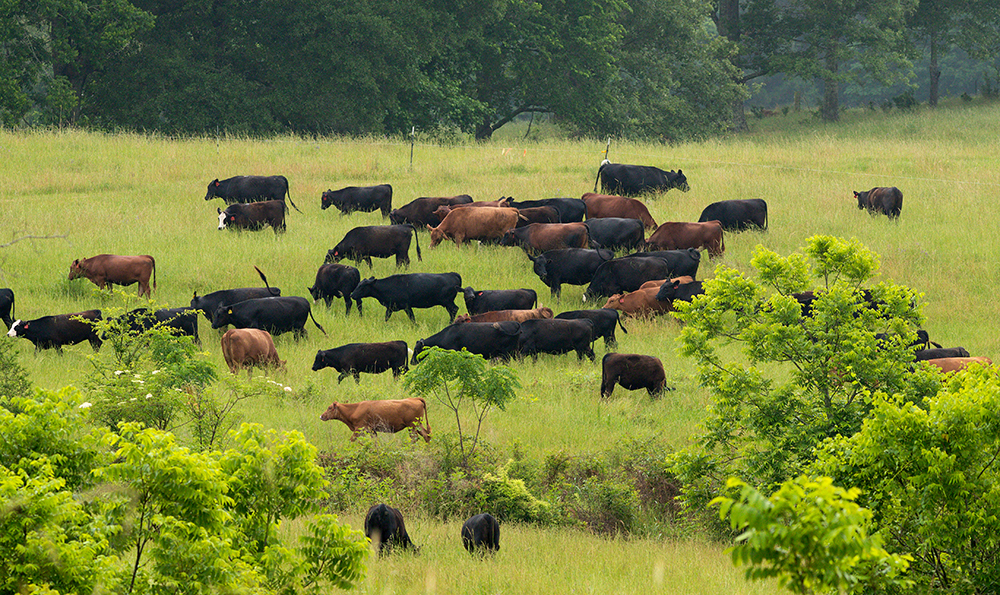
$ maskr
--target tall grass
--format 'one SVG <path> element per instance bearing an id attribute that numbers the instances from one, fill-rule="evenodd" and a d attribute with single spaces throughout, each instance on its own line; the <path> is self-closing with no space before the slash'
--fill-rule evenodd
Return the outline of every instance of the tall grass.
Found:
<path id="1" fill-rule="evenodd" d="M 21 241 L 0 249 L 0 286 L 14 288 L 21 319 L 113 305 L 86 280 L 67 281 L 70 261 L 100 253 L 154 255 L 157 265 L 156 301 L 163 306 L 187 305 L 194 292 L 259 285 L 255 264 L 287 295 L 304 295 L 326 253 L 353 226 L 383 224 L 378 212 L 348 215 L 318 209 L 321 191 L 351 185 L 392 183 L 394 206 L 420 196 L 470 193 L 475 199 L 577 197 L 592 189 L 605 143 L 563 140 L 524 142 L 517 137 L 473 145 L 416 144 L 411 167 L 409 143 L 382 139 L 163 139 L 138 135 L 104 135 L 74 131 L 24 132 L 0 132 L 0 245 L 27 234 L 65 238 Z M 760 197 L 769 203 L 769 231 L 727 235 L 725 257 L 703 262 L 699 278 L 710 277 L 716 263 L 747 271 L 751 252 L 758 243 L 785 255 L 815 233 L 857 238 L 881 256 L 882 276 L 922 291 L 930 336 L 946 346 L 962 345 L 975 355 L 998 355 L 997 259 L 1000 247 L 993 209 L 1000 185 L 1000 104 L 908 114 L 867 114 L 836 127 L 791 121 L 742 137 L 673 146 L 614 142 L 611 160 L 683 169 L 693 189 L 645 198 L 656 221 L 692 221 L 711 201 Z M 504 549 L 495 560 L 472 563 L 457 548 L 457 525 L 417 518 L 417 540 L 426 535 L 423 556 L 373 562 L 368 592 L 435 590 L 443 592 L 498 591 L 750 592 L 714 545 L 649 540 L 607 541 L 571 530 L 505 529 Z M 665 318 L 627 321 L 628 333 L 619 332 L 619 351 L 659 355 L 675 390 L 658 400 L 619 389 L 609 401 L 599 399 L 600 366 L 568 355 L 513 363 L 524 387 L 511 407 L 488 417 L 484 438 L 503 449 L 514 443 L 537 460 L 556 452 L 576 454 L 607 450 L 631 440 L 658 440 L 678 448 L 690 438 L 708 403 L 689 362 L 676 355 L 677 322 Z M 278 337 L 276 347 L 289 366 L 273 378 L 294 389 L 282 402 L 244 402 L 238 414 L 278 430 L 297 429 L 322 450 L 337 450 L 349 437 L 343 424 L 318 420 L 329 402 L 403 396 L 403 388 L 387 374 L 337 384 L 334 370 L 310 371 L 315 352 L 349 342 L 403 339 L 410 345 L 448 324 L 444 309 L 417 310 L 415 326 L 400 312 L 383 324 L 383 308 L 366 299 L 364 317 L 344 316 L 342 300 L 329 310 L 317 303 L 313 313 L 328 335 L 308 324 L 308 338 Z M 536 289 L 542 303 L 559 311 L 584 307 L 581 287 L 565 286 L 561 303 L 554 303 L 519 249 L 443 245 L 430 250 L 427 234 L 421 234 L 422 263 L 411 247 L 411 272 L 459 271 L 465 285 L 487 289 L 525 287 Z M 211 179 L 250 174 L 284 174 L 290 181 L 292 199 L 304 212 L 290 211 L 286 234 L 217 232 L 217 200 L 202 200 Z M 80 385 L 90 369 L 88 344 L 35 354 L 27 341 L 14 343 L 36 386 Z M 851 191 L 897 185 L 905 196 L 898 224 L 858 211 Z M 225 371 L 217 333 L 201 320 L 203 351 Z M 376 260 L 373 270 L 360 264 L 361 275 L 382 277 L 399 272 L 392 260 Z M 454 423 L 432 404 L 429 415 L 436 435 L 452 432 Z M 358 515 L 371 503 L 358 503 Z"/>

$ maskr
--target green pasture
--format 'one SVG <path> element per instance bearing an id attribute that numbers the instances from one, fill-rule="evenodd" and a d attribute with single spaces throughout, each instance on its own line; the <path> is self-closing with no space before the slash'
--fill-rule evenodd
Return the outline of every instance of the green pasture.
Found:
<path id="1" fill-rule="evenodd" d="M 439 145 L 418 140 L 412 152 L 408 140 L 318 138 L 168 140 L 138 135 L 104 135 L 76 131 L 0 132 L 0 286 L 14 289 L 18 319 L 121 305 L 85 280 L 67 281 L 70 261 L 101 253 L 154 255 L 157 264 L 154 300 L 161 307 L 187 306 L 194 292 L 260 285 L 254 264 L 286 295 L 305 296 L 325 255 L 353 226 L 383 224 L 379 212 L 343 215 L 319 208 L 321 191 L 351 185 L 392 184 L 394 207 L 420 196 L 471 194 L 475 199 L 577 197 L 593 189 L 604 141 L 522 141 L 513 136 L 478 145 Z M 723 199 L 764 198 L 769 204 L 769 231 L 726 235 L 726 255 L 715 262 L 704 259 L 698 278 L 710 278 L 716 263 L 748 271 L 751 252 L 758 243 L 782 254 L 796 250 L 814 233 L 856 238 L 881 256 L 881 279 L 897 281 L 923 293 L 929 334 L 939 343 L 995 358 L 1000 352 L 996 333 L 999 239 L 993 208 L 1000 190 L 1000 103 L 900 114 L 865 112 L 836 127 L 797 123 L 795 113 L 743 137 L 672 146 L 612 141 L 610 160 L 684 170 L 692 190 L 644 197 L 656 221 L 696 221 L 705 205 Z M 504 528 L 503 550 L 494 560 L 472 561 L 459 549 L 458 524 L 416 517 L 410 533 L 425 548 L 421 556 L 371 562 L 364 592 L 656 592 L 725 593 L 754 592 L 715 544 L 647 538 L 611 541 L 572 529 Z M 658 355 L 675 390 L 656 400 L 618 388 L 609 401 L 599 399 L 601 343 L 595 345 L 599 363 L 579 362 L 573 354 L 512 363 L 523 385 L 513 406 L 488 418 L 483 437 L 501 450 L 516 447 L 537 459 L 552 453 L 583 454 L 610 450 L 631 440 L 657 440 L 678 448 L 688 441 L 707 406 L 707 393 L 698 387 L 693 364 L 676 355 L 677 321 L 665 318 L 625 321 L 629 333 L 618 332 L 618 351 Z M 448 324 L 445 309 L 417 310 L 415 326 L 402 312 L 383 323 L 384 308 L 367 298 L 364 317 L 344 315 L 343 300 L 312 310 L 326 335 L 309 323 L 307 338 L 277 337 L 276 345 L 288 368 L 269 377 L 293 389 L 280 401 L 241 403 L 240 416 L 279 430 L 298 430 L 322 451 L 337 451 L 350 436 L 343 424 L 318 419 L 330 402 L 403 397 L 403 387 L 388 374 L 337 383 L 335 370 L 311 371 L 315 351 L 351 342 L 404 339 L 410 346 Z M 426 232 L 419 235 L 422 262 L 411 245 L 411 272 L 458 272 L 475 289 L 533 288 L 543 304 L 559 311 L 604 305 L 581 303 L 583 287 L 564 286 L 561 304 L 551 298 L 519 248 L 443 245 L 431 250 Z M 290 180 L 291 198 L 302 210 L 287 214 L 288 233 L 217 231 L 219 199 L 203 200 L 209 181 L 241 174 L 283 174 Z M 91 367 L 89 344 L 38 353 L 24 340 L 13 343 L 37 387 L 81 386 Z M 905 195 L 899 223 L 859 211 L 851 191 L 895 184 Z M 216 332 L 201 319 L 202 350 L 227 375 Z M 432 403 L 428 414 L 435 436 L 454 431 L 454 422 Z M 362 275 L 382 277 L 399 272 L 391 259 L 376 259 L 373 270 L 359 264 Z M 369 503 L 360 503 L 348 518 L 357 527 Z"/>

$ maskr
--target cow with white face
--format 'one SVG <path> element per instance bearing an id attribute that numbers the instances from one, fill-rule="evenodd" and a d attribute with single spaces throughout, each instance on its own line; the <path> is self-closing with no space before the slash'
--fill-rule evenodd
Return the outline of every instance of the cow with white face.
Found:
<path id="1" fill-rule="evenodd" d="M 272 200 L 245 204 L 237 203 L 229 205 L 225 210 L 217 209 L 219 220 L 218 230 L 229 229 L 237 229 L 259 230 L 270 225 L 276 233 L 285 231 L 285 216 L 287 208 L 283 200 Z"/>

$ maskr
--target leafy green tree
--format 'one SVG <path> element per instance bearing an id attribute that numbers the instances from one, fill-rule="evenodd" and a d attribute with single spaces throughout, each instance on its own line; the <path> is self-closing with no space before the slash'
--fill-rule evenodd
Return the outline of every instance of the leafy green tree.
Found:
<path id="1" fill-rule="evenodd" d="M 860 502 L 873 511 L 873 528 L 885 536 L 891 549 L 912 555 L 909 575 L 920 592 L 951 593 L 993 593 L 1000 582 L 1000 468 L 1000 377 L 994 368 L 974 368 L 948 377 L 938 393 L 917 404 L 881 397 L 858 433 L 829 440 L 819 453 L 814 469 L 861 489 Z"/>
<path id="2" fill-rule="evenodd" d="M 884 282 L 869 289 L 867 300 L 861 286 L 878 272 L 878 257 L 859 244 L 827 236 L 813 236 L 807 239 L 803 253 L 782 257 L 758 245 L 750 262 L 759 279 L 753 279 L 720 264 L 713 278 L 705 282 L 705 295 L 679 307 L 678 317 L 686 324 L 681 334 L 681 354 L 696 358 L 700 382 L 711 393 L 711 403 L 697 447 L 676 454 L 676 471 L 685 483 L 685 501 L 696 509 L 720 492 L 727 477 L 738 476 L 766 491 L 803 472 L 812 460 L 814 447 L 828 437 L 856 434 L 872 405 L 873 395 L 884 392 L 913 403 L 936 389 L 936 378 L 925 371 L 909 372 L 912 355 L 906 347 L 922 317 L 917 304 L 918 295 L 906 287 Z M 821 279 L 808 317 L 792 293 L 808 290 L 813 279 Z M 878 342 L 875 333 L 890 333 L 895 338 Z"/>
<path id="3" fill-rule="evenodd" d="M 403 379 L 403 385 L 419 396 L 426 397 L 432 396 L 455 414 L 463 467 L 467 466 L 477 447 L 482 424 L 489 412 L 494 408 L 502 410 L 514 399 L 516 389 L 520 387 L 515 371 L 505 366 L 487 367 L 487 362 L 481 355 L 469 353 L 464 347 L 461 351 L 445 350 L 435 346 L 421 352 L 418 357 L 420 364 L 407 372 Z M 469 437 L 462 427 L 462 411 L 468 408 L 475 421 L 475 434 Z"/>
<path id="4" fill-rule="evenodd" d="M 909 558 L 889 553 L 883 547 L 882 536 L 868 532 L 872 513 L 855 503 L 859 493 L 857 489 L 845 490 L 834 485 L 829 477 L 799 477 L 785 482 L 769 497 L 741 481 L 732 477 L 727 483 L 728 489 L 740 491 L 737 498 L 719 497 L 711 502 L 720 506 L 720 519 L 728 517 L 733 530 L 741 532 L 730 551 L 734 564 L 747 566 L 747 579 L 777 578 L 780 584 L 794 593 L 808 594 L 834 591 L 869 592 L 874 584 L 897 587 L 910 585 L 898 576 L 908 568 Z"/>

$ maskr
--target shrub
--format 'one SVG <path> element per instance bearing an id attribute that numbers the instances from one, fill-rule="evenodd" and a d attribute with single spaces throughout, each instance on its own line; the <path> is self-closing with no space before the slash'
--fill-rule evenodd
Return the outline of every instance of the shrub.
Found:
<path id="1" fill-rule="evenodd" d="M 477 498 L 481 512 L 489 512 L 500 521 L 513 521 L 543 523 L 552 522 L 549 503 L 537 499 L 529 492 L 523 480 L 510 478 L 506 466 L 499 466 L 496 475 L 487 473 L 483 476 L 480 489 Z"/>

